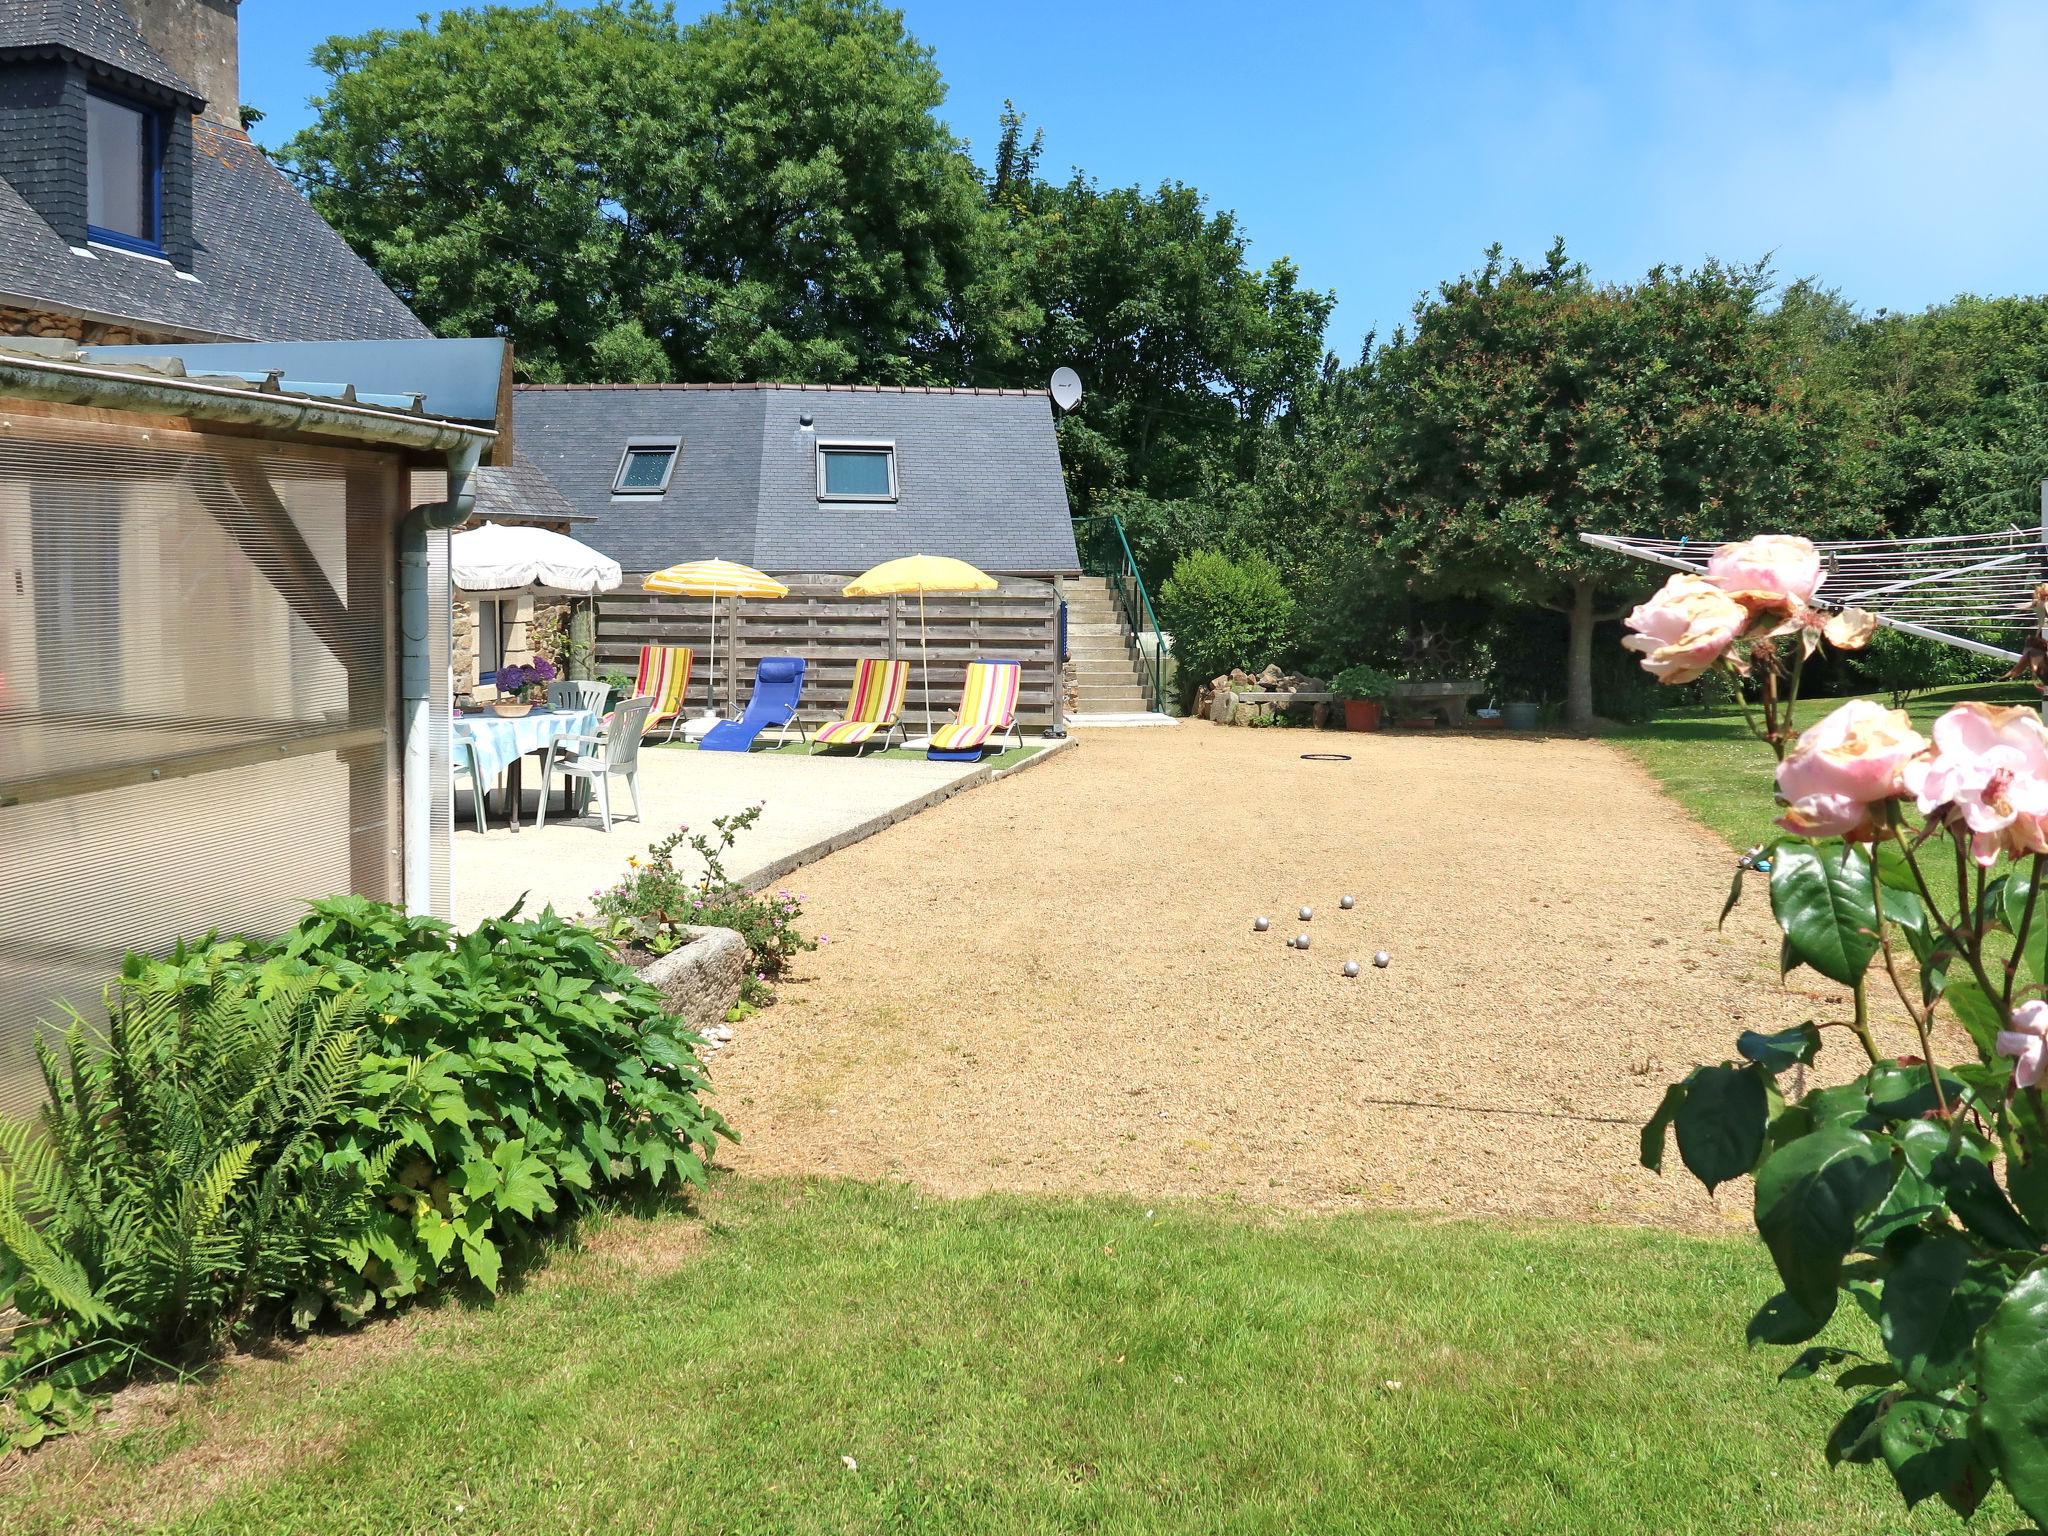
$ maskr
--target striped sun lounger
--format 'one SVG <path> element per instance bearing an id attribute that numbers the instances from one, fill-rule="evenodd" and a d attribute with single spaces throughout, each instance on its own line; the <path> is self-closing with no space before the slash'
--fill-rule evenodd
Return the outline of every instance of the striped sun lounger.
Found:
<path id="1" fill-rule="evenodd" d="M 931 760 L 974 761 L 991 735 L 1008 734 L 1013 745 L 1022 745 L 1014 724 L 1021 677 L 1021 665 L 1013 661 L 979 661 L 968 664 L 958 718 L 933 732 L 927 754 Z"/>
<path id="2" fill-rule="evenodd" d="M 855 745 L 859 756 L 868 741 L 880 730 L 884 747 L 901 730 L 900 716 L 909 676 L 909 663 L 905 660 L 891 661 L 872 657 L 859 659 L 845 718 L 821 726 L 812 737 L 812 754 L 821 746 Z"/>
<path id="3" fill-rule="evenodd" d="M 643 728 L 643 736 L 652 734 L 663 723 L 669 723 L 671 738 L 681 719 L 693 670 L 694 652 L 692 648 L 644 645 L 631 696 L 652 698 L 653 704 Z"/>

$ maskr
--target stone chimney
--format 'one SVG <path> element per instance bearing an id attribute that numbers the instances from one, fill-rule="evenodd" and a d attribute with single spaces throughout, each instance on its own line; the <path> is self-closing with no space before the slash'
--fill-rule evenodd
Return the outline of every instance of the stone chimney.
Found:
<path id="1" fill-rule="evenodd" d="M 239 129 L 238 0 L 123 0 L 142 34 L 173 71 L 190 83 L 207 102 L 203 116 L 218 123 Z"/>

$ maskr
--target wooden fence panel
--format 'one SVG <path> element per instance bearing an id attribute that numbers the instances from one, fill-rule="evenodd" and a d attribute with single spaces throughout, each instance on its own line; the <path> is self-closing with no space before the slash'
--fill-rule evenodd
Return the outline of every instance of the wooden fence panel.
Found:
<path id="1" fill-rule="evenodd" d="M 918 598 L 848 598 L 840 594 L 844 576 L 779 576 L 792 589 L 785 599 L 718 600 L 716 675 L 710 658 L 711 600 L 657 596 L 638 589 L 644 573 L 629 573 L 620 591 L 599 598 L 596 631 L 599 670 L 633 671 L 642 644 L 690 645 L 697 651 L 690 698 L 699 709 L 715 699 L 721 713 L 735 717 L 745 705 L 757 662 L 768 656 L 799 655 L 808 662 L 800 718 L 811 723 L 839 717 L 846 708 L 858 659 L 878 655 L 913 662 L 905 717 L 921 723 L 924 713 Z M 1021 662 L 1019 723 L 1038 727 L 1058 722 L 1062 708 L 1057 592 L 1049 582 L 1017 580 L 986 593 L 925 597 L 923 618 L 934 712 L 943 721 L 958 706 L 965 663 L 978 658 Z"/>

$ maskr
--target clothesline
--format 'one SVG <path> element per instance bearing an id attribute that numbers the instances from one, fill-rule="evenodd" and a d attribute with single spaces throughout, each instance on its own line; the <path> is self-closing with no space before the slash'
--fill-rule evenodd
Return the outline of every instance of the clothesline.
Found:
<path id="1" fill-rule="evenodd" d="M 1828 607 L 1854 606 L 1870 611 L 1887 627 L 1986 655 L 2014 661 L 2041 621 L 2033 604 L 2036 585 L 2048 580 L 2048 550 L 2041 530 L 2010 528 L 2002 531 L 1905 539 L 1815 542 L 1826 574 L 1815 600 Z M 1580 534 L 1589 545 L 1682 571 L 1703 572 L 1719 541 Z"/>

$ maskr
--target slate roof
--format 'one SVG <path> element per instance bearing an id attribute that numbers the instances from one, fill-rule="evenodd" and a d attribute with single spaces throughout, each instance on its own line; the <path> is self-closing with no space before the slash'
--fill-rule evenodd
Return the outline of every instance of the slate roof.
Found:
<path id="1" fill-rule="evenodd" d="M 1076 574 L 1079 568 L 1049 399 L 1044 392 L 779 385 L 537 386 L 517 390 L 513 412 L 516 442 L 578 510 L 597 519 L 577 536 L 639 574 L 693 558 L 727 558 L 774 573 L 857 573 L 882 560 L 919 552 L 962 558 L 996 575 Z M 899 500 L 890 502 L 821 502 L 817 495 L 815 444 L 836 439 L 895 442 Z M 667 494 L 660 498 L 613 498 L 611 488 L 627 438 L 680 436 L 683 447 Z"/>
<path id="2" fill-rule="evenodd" d="M 0 299 L 40 300 L 66 310 L 200 339 L 293 340 L 424 337 L 431 334 L 323 220 L 244 134 L 204 118 L 193 118 L 193 224 L 197 249 L 189 279 L 163 262 L 103 249 L 78 254 L 6 183 L 0 180 Z"/>
<path id="3" fill-rule="evenodd" d="M 141 34 L 129 13 L 117 0 L 5 0 L 0 5 L 0 53 L 35 55 L 44 52 L 66 51 L 183 96 L 195 104 L 202 101 L 192 86 L 176 74 Z"/>
<path id="4" fill-rule="evenodd" d="M 529 457 L 515 449 L 513 461 L 509 467 L 481 467 L 475 474 L 476 503 L 475 515 L 478 520 L 505 523 L 571 523 L 592 521 L 592 515 L 580 512 L 553 484 Z"/>

